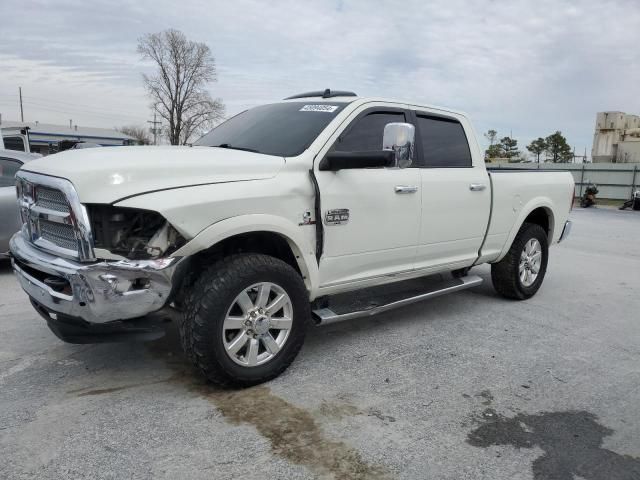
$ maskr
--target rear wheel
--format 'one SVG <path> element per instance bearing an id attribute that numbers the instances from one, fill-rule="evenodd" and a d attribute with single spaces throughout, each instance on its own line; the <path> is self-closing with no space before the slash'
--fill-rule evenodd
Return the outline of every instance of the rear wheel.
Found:
<path id="1" fill-rule="evenodd" d="M 508 252 L 501 261 L 492 265 L 491 270 L 492 282 L 496 291 L 505 297 L 520 300 L 532 297 L 539 289 L 545 276 L 548 259 L 548 246 L 547 235 L 543 228 L 536 224 L 525 223 L 516 236 Z"/>
<path id="2" fill-rule="evenodd" d="M 310 310 L 307 291 L 300 275 L 290 266 L 281 260 L 261 254 L 242 254 L 224 259 L 204 271 L 194 285 L 191 293 L 187 295 L 184 324 L 181 330 L 183 346 L 187 355 L 210 381 L 224 385 L 250 386 L 270 380 L 284 371 L 294 359 L 303 343 L 310 315 Z"/>

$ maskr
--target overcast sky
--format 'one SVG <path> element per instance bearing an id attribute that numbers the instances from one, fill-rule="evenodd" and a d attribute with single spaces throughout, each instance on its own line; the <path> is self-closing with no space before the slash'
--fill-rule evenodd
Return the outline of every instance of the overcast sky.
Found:
<path id="1" fill-rule="evenodd" d="M 560 129 L 579 152 L 590 150 L 596 111 L 619 110 L 640 114 L 640 3 L 636 0 L 532 1 L 388 1 L 354 0 L 314 1 L 190 0 L 116 1 L 85 0 L 4 2 L 0 2 L 0 112 L 5 120 L 19 120 L 18 87 L 22 85 L 26 120 L 64 124 L 70 120 L 79 125 L 109 127 L 144 123 L 152 116 L 140 76 L 148 67 L 136 53 L 137 40 L 142 34 L 170 28 L 181 29 L 190 39 L 208 43 L 216 59 L 219 81 L 209 87 L 213 96 L 223 98 L 229 114 L 302 91 L 327 88 L 352 90 L 361 95 L 390 97 L 456 108 L 470 113 L 479 134 L 493 127 L 503 136 L 512 132 L 522 148 L 533 139 Z"/>

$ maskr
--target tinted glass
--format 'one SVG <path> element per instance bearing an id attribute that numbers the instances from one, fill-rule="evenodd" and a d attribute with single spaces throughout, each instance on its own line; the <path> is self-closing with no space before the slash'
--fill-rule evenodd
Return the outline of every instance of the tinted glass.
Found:
<path id="1" fill-rule="evenodd" d="M 418 123 L 420 140 L 422 147 L 422 166 L 431 167 L 468 167 L 472 166 L 472 161 L 468 142 L 462 125 L 456 121 L 430 117 L 418 116 Z"/>
<path id="2" fill-rule="evenodd" d="M 339 138 L 333 148 L 334 151 L 353 152 L 370 151 L 377 151 L 382 150 L 383 135 L 386 124 L 394 122 L 404 122 L 405 118 L 404 114 L 400 112 L 373 112 L 356 120 L 357 123 Z"/>
<path id="3" fill-rule="evenodd" d="M 9 150 L 20 151 L 25 151 L 24 140 L 20 137 L 12 137 L 6 138 L 5 136 L 4 141 L 5 149 Z"/>
<path id="4" fill-rule="evenodd" d="M 22 163 L 4 158 L 0 158 L 0 187 L 15 186 L 15 175 L 20 167 Z"/>
<path id="5" fill-rule="evenodd" d="M 229 148 L 245 149 L 271 155 L 284 156 L 295 156 L 300 154 L 310 146 L 313 141 L 346 104 L 337 102 L 325 103 L 315 103 L 311 100 L 306 102 L 280 103 L 261 106 L 245 111 L 221 124 L 197 141 L 195 145 L 212 146 L 225 145 Z"/>

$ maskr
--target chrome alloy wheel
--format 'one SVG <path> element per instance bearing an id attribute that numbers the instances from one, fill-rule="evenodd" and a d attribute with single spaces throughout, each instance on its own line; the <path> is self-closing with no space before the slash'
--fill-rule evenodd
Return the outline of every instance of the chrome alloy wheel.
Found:
<path id="1" fill-rule="evenodd" d="M 521 284 L 525 287 L 529 287 L 536 281 L 541 267 L 542 257 L 542 248 L 540 243 L 535 237 L 526 242 L 520 257 L 519 268 L 519 275 Z"/>
<path id="2" fill-rule="evenodd" d="M 263 364 L 273 359 L 286 343 L 292 327 L 293 311 L 292 301 L 283 288 L 275 284 L 267 282 L 262 282 L 250 286 L 244 290 L 235 298 L 227 312 L 223 325 L 223 339 L 225 351 L 234 362 L 243 366 L 251 367 Z"/>

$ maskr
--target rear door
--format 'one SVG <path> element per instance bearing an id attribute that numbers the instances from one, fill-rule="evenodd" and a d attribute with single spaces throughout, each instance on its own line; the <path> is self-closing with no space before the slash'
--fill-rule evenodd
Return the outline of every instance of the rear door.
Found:
<path id="1" fill-rule="evenodd" d="M 362 106 L 353 112 L 344 128 L 334 134 L 328 145 L 319 154 L 315 162 L 315 173 L 321 194 L 322 220 L 324 224 L 324 249 L 319 268 L 321 288 L 329 288 L 413 269 L 419 230 L 420 212 L 420 170 L 413 168 L 369 168 L 341 170 L 336 172 L 318 170 L 318 165 L 325 154 L 331 151 L 343 151 L 348 152 L 382 150 L 383 131 L 387 123 L 409 121 L 410 113 L 402 108 L 392 107 L 381 103 Z M 395 187 L 409 187 L 406 191 L 412 193 L 402 193 Z"/>
<path id="2" fill-rule="evenodd" d="M 477 155 L 477 149 L 470 149 L 466 132 L 473 132 L 464 117 L 417 110 L 413 112 L 417 138 L 418 164 L 421 180 L 422 219 L 416 257 L 416 268 L 423 269 L 461 268 L 472 264 L 476 258 L 487 228 L 490 212 L 491 194 L 489 180 L 482 158 L 473 158 L 472 151 Z"/>

